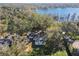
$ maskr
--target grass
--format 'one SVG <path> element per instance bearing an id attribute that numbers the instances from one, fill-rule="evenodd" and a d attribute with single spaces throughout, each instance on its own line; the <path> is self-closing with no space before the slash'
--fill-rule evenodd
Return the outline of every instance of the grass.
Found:
<path id="1" fill-rule="evenodd" d="M 58 51 L 55 53 L 51 55 L 53 56 L 67 56 L 67 55 L 66 51 Z"/>

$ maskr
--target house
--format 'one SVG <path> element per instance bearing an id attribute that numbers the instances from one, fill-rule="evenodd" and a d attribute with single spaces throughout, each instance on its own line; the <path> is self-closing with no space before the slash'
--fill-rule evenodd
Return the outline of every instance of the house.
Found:
<path id="1" fill-rule="evenodd" d="M 79 52 L 79 40 L 77 40 L 73 42 L 72 47 L 78 50 Z"/>
<path id="2" fill-rule="evenodd" d="M 12 44 L 12 41 L 9 39 L 0 39 L 0 44 L 3 45 L 4 45 L 4 44 L 9 46 L 9 48 Z"/>
<path id="3" fill-rule="evenodd" d="M 46 41 L 45 43 L 46 39 L 45 36 L 42 36 L 42 37 L 39 35 L 38 35 L 32 39 L 35 40 L 35 45 L 45 45 Z"/>
<path id="4" fill-rule="evenodd" d="M 5 38 L 1 36 L 0 39 L 0 45 L 6 45 L 10 47 L 11 47 L 12 43 L 12 39 L 9 37 L 10 38 Z"/>
<path id="5" fill-rule="evenodd" d="M 64 36 L 64 40 L 66 41 L 64 43 L 67 42 L 67 45 L 68 43 L 71 44 L 72 48 L 74 48 L 73 52 L 72 52 L 72 55 L 79 56 L 79 40 L 74 40 L 69 37 L 69 36 Z M 70 48 L 69 51 L 70 51 Z M 68 46 L 68 45 L 67 46 Z M 66 48 L 67 48 L 67 47 Z M 67 49 L 68 50 L 68 49 Z"/>
<path id="6" fill-rule="evenodd" d="M 48 40 L 46 38 L 46 34 L 40 30 L 41 31 L 35 32 L 29 32 L 28 37 L 27 35 L 28 39 L 32 42 L 32 44 L 37 46 L 38 44 L 38 46 L 43 45 L 45 45 L 47 43 L 44 41 Z"/>
<path id="7" fill-rule="evenodd" d="M 73 42 L 72 46 L 75 50 L 73 54 L 76 56 L 79 56 L 79 40 L 77 40 Z"/>

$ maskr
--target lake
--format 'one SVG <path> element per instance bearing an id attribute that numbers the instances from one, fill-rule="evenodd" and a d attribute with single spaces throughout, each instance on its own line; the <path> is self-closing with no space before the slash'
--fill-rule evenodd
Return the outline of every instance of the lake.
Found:
<path id="1" fill-rule="evenodd" d="M 50 8 L 46 9 L 38 9 L 33 12 L 44 15 L 47 14 L 48 15 L 52 15 L 57 16 L 59 21 L 79 21 L 79 8 Z"/>

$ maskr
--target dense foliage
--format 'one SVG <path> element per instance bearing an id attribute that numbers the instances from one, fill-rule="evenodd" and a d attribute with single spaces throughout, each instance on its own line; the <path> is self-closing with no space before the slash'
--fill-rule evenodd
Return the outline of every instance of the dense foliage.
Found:
<path id="1" fill-rule="evenodd" d="M 68 35 L 77 40 L 79 39 L 78 33 L 79 31 L 79 27 L 78 23 L 65 23 L 57 22 L 54 18 L 47 15 L 40 15 L 32 12 L 32 10 L 23 9 L 17 8 L 5 7 L 1 7 L 0 10 L 0 36 L 6 37 L 9 34 L 13 35 L 14 39 L 13 37 L 13 45 L 10 47 L 6 47 L 8 46 L 4 47 L 1 51 L 0 49 L 0 55 L 56 55 L 54 56 L 59 55 L 67 55 L 66 51 L 65 53 L 65 48 L 63 44 L 63 37 L 62 33 L 63 31 L 67 32 Z M 43 31 L 47 34 L 47 38 L 46 45 L 42 47 L 38 48 L 36 48 L 32 47 L 31 41 L 30 43 L 28 43 L 28 39 L 26 34 L 29 32 L 34 31 L 40 30 L 39 29 Z M 29 49 L 28 51 L 30 52 L 27 52 L 26 50 Z"/>

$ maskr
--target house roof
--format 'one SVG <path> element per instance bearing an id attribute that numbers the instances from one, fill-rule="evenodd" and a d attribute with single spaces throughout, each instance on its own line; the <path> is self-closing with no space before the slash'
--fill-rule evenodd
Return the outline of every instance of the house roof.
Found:
<path id="1" fill-rule="evenodd" d="M 77 40 L 73 42 L 72 47 L 78 49 L 79 49 L 79 40 Z"/>

